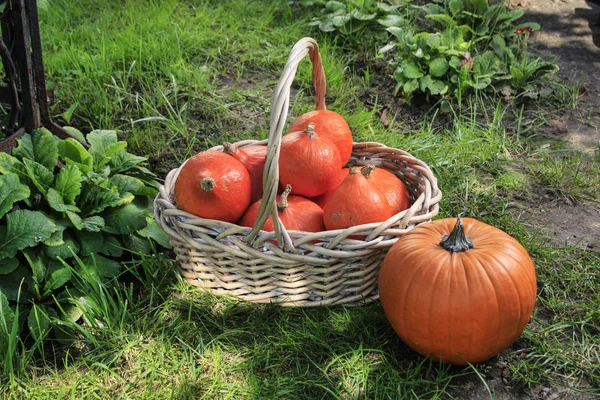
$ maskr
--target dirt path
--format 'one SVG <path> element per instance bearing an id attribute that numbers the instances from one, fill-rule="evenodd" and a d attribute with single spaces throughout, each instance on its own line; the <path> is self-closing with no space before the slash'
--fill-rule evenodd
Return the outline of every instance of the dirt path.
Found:
<path id="1" fill-rule="evenodd" d="M 600 146 L 600 5 L 590 0 L 512 0 L 514 5 L 521 8 L 525 11 L 524 21 L 538 22 L 543 28 L 532 35 L 530 49 L 543 56 L 555 55 L 560 68 L 559 76 L 573 82 L 580 82 L 587 93 L 574 109 L 554 113 L 549 119 L 547 126 L 539 128 L 536 134 L 554 139 L 566 141 L 567 146 L 588 155 L 590 163 L 598 162 L 598 153 Z M 522 209 L 515 212 L 524 222 L 546 231 L 557 245 L 573 245 L 583 248 L 600 251 L 600 204 L 593 201 L 574 201 L 549 198 L 535 201 L 529 204 L 525 201 Z"/>

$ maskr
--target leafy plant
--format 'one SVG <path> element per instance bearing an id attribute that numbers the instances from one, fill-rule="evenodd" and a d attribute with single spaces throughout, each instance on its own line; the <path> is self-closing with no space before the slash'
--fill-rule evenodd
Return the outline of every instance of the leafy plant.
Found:
<path id="1" fill-rule="evenodd" d="M 153 247 L 152 240 L 165 247 L 169 246 L 167 238 L 151 216 L 150 200 L 157 192 L 157 184 L 152 173 L 142 165 L 147 159 L 126 152 L 127 143 L 118 139 L 115 131 L 97 130 L 90 133 L 86 137 L 74 128 L 66 128 L 82 142 L 89 144 L 89 150 L 76 139 L 58 139 L 44 127 L 22 137 L 12 154 L 0 153 L 0 315 L 0 343 L 14 341 L 14 334 L 23 331 L 26 319 L 30 337 L 37 341 L 42 340 L 50 333 L 52 317 L 59 316 L 59 308 L 76 321 L 81 314 L 75 311 L 74 300 L 85 301 L 86 293 L 75 278 L 81 270 L 80 263 L 87 265 L 87 274 L 100 285 L 106 285 L 121 272 L 120 260 L 130 252 L 149 252 Z M 22 321 L 17 328 L 11 326 L 16 319 Z"/>
<path id="2" fill-rule="evenodd" d="M 396 27 L 387 28 L 396 40 L 383 47 L 379 53 L 384 53 L 396 48 L 393 64 L 395 68 L 396 92 L 401 90 L 407 98 L 419 91 L 429 96 L 450 94 L 460 98 L 467 91 L 472 89 L 481 90 L 489 89 L 501 91 L 504 96 L 520 95 L 533 96 L 537 94 L 535 85 L 544 74 L 555 72 L 558 68 L 553 59 L 546 61 L 527 53 L 527 42 L 529 33 L 540 28 L 538 24 L 530 23 L 516 24 L 523 14 L 523 10 L 510 10 L 501 2 L 490 6 L 487 0 L 438 0 L 421 7 L 427 19 L 433 21 L 432 32 L 427 31 L 416 33 Z"/>
<path id="3" fill-rule="evenodd" d="M 383 2 L 372 0 L 351 0 L 343 1 L 321 0 L 299 0 L 300 4 L 305 7 L 318 7 L 318 16 L 313 18 L 310 25 L 318 27 L 322 32 L 336 32 L 345 37 L 350 37 L 356 40 L 367 34 L 384 39 L 389 35 L 384 31 L 385 27 L 406 25 L 406 20 L 401 12 L 412 0 L 399 0 Z"/>

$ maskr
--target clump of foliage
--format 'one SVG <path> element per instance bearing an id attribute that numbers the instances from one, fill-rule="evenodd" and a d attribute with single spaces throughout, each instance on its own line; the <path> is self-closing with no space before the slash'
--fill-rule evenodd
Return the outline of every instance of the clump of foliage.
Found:
<path id="1" fill-rule="evenodd" d="M 554 59 L 546 61 L 529 53 L 527 49 L 527 40 L 531 32 L 540 28 L 537 23 L 516 23 L 523 15 L 523 10 L 510 10 L 501 2 L 490 6 L 487 0 L 437 0 L 421 7 L 425 17 L 434 22 L 430 30 L 415 33 L 409 29 L 391 27 L 387 29 L 396 39 L 381 49 L 381 54 L 396 48 L 392 63 L 395 68 L 396 91 L 402 91 L 407 98 L 419 91 L 429 96 L 449 94 L 459 97 L 471 89 L 483 90 L 488 89 L 499 91 L 506 97 L 515 96 L 536 96 L 536 85 L 544 75 L 559 70 Z"/>
<path id="2" fill-rule="evenodd" d="M 391 26 L 404 26 L 407 22 L 407 16 L 405 12 L 412 0 L 390 0 L 385 2 L 372 0 L 351 0 L 343 1 L 321 0 L 299 0 L 298 2 L 301 6 L 314 8 L 318 15 L 312 19 L 310 25 L 318 27 L 322 32 L 335 32 L 348 39 L 358 40 L 366 36 L 374 37 L 379 40 L 385 40 L 390 36 L 384 29 Z"/>
<path id="3" fill-rule="evenodd" d="M 39 343 L 51 332 L 53 318 L 68 318 L 75 321 L 82 317 L 75 304 L 86 302 L 86 287 L 81 280 L 82 276 L 98 285 L 107 285 L 120 274 L 122 260 L 133 252 L 148 252 L 154 247 L 152 240 L 163 246 L 169 246 L 167 237 L 154 221 L 151 209 L 151 197 L 157 193 L 157 183 L 152 172 L 143 166 L 146 158 L 126 152 L 127 143 L 118 139 L 115 131 L 97 130 L 89 133 L 86 138 L 77 130 L 68 127 L 70 133 L 79 139 L 59 139 L 43 127 L 25 135 L 11 154 L 0 153 L 0 357 L 7 358 L 5 352 L 16 351 L 15 337 L 31 338 Z"/>

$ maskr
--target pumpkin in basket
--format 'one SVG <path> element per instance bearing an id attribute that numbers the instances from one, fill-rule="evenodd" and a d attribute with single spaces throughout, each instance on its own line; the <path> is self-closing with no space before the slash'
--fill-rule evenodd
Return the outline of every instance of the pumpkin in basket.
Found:
<path id="1" fill-rule="evenodd" d="M 296 119 L 289 128 L 289 132 L 303 131 L 309 124 L 314 124 L 315 130 L 329 139 L 337 146 L 340 154 L 340 163 L 339 167 L 344 167 L 350 158 L 352 151 L 353 139 L 351 130 L 344 118 L 336 112 L 324 109 L 322 110 L 316 110 L 303 114 Z"/>
<path id="2" fill-rule="evenodd" d="M 393 215 L 390 208 L 386 197 L 371 183 L 369 178 L 375 166 L 369 165 L 362 168 L 356 167 L 351 167 L 348 175 L 340 185 L 331 195 L 324 209 L 324 223 L 327 230 L 332 230 L 343 229 L 358 225 L 385 221 Z"/>
<path id="3" fill-rule="evenodd" d="M 385 314 L 393 328 L 403 341 L 417 352 L 434 360 L 459 365 L 484 361 L 494 356 L 512 344 L 522 333 L 533 311 L 537 289 L 534 265 L 527 252 L 518 241 L 499 229 L 470 218 L 458 219 L 448 218 L 420 225 L 402 236 L 390 249 L 383 262 L 378 280 L 379 295 Z"/>
<path id="4" fill-rule="evenodd" d="M 294 194 L 308 197 L 318 196 L 333 188 L 336 183 L 336 173 L 340 166 L 340 154 L 335 144 L 316 130 L 314 124 L 309 124 L 304 130 L 293 132 L 285 136 L 281 139 L 279 166 L 280 183 L 284 187 L 290 184 L 294 189 Z"/>
<path id="5" fill-rule="evenodd" d="M 213 150 L 208 150 L 192 156 L 182 167 L 174 187 L 174 197 L 178 208 L 200 217 L 234 223 L 240 218 L 250 204 L 251 192 L 251 179 L 249 173 L 242 163 L 231 156 L 222 152 Z"/>
<path id="6" fill-rule="evenodd" d="M 324 230 L 323 219 L 323 211 L 319 206 L 310 200 L 300 196 L 290 195 L 292 187 L 288 184 L 285 190 L 281 195 L 276 197 L 278 214 L 282 223 L 287 230 L 296 230 L 308 232 L 319 232 Z M 256 220 L 262 199 L 250 206 L 239 222 L 240 226 L 252 227 Z M 274 231 L 273 219 L 270 215 L 261 229 L 270 232 Z"/>
<path id="7" fill-rule="evenodd" d="M 249 172 L 251 181 L 251 204 L 262 198 L 263 190 L 263 185 L 262 180 L 264 167 L 266 159 L 267 147 L 259 145 L 252 145 L 241 148 L 231 143 L 227 142 L 223 144 L 223 152 L 230 155 L 242 163 Z"/>

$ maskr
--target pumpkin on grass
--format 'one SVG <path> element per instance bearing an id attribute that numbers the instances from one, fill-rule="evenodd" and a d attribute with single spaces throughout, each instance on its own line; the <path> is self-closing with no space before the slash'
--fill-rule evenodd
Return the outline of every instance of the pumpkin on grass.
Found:
<path id="1" fill-rule="evenodd" d="M 509 346 L 520 336 L 531 316 L 535 303 L 537 287 L 534 265 L 529 255 L 519 242 L 501 230 L 471 218 L 458 219 L 448 218 L 420 225 L 402 236 L 390 249 L 383 262 L 378 280 L 379 295 L 386 317 L 401 339 L 417 352 L 434 360 L 459 365 L 484 361 L 496 355 Z"/>
<path id="2" fill-rule="evenodd" d="M 242 163 L 229 155 L 219 151 L 208 150 L 197 154 L 189 159 L 182 168 L 175 183 L 174 192 L 175 201 L 178 208 L 200 217 L 234 223 L 239 219 L 250 204 L 251 190 L 251 180 L 248 172 Z"/>

